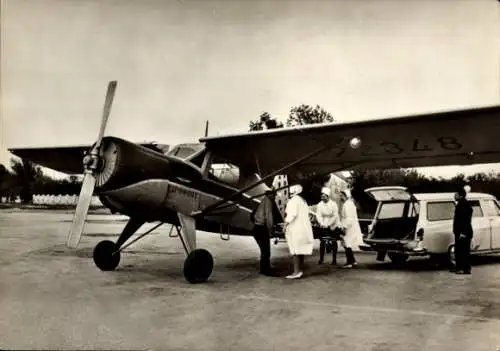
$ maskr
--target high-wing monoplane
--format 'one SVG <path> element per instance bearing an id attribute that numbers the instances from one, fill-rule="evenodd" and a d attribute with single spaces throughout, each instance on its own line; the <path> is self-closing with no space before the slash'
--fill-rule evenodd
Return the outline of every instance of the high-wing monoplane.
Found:
<path id="1" fill-rule="evenodd" d="M 115 242 L 107 240 L 99 242 L 94 249 L 93 260 L 100 270 L 114 270 L 119 264 L 121 251 L 162 224 L 169 223 L 176 227 L 187 257 L 184 264 L 184 277 L 191 283 L 207 281 L 213 269 L 213 258 L 209 252 L 196 246 L 196 230 L 237 235 L 251 235 L 252 225 L 250 214 L 258 206 L 261 197 L 273 182 L 278 193 L 277 204 L 282 213 L 287 197 L 288 182 L 301 182 L 308 178 L 344 170 L 386 168 L 404 168 L 500 162 L 500 106 L 491 106 L 358 122 L 299 126 L 223 136 L 201 138 L 198 143 L 178 145 L 170 148 L 150 143 L 134 143 L 117 137 L 104 135 L 117 83 L 113 80 L 108 87 L 101 124 L 97 139 L 93 145 L 73 147 L 10 148 L 11 153 L 46 167 L 70 174 L 84 174 L 82 187 L 67 242 L 69 248 L 76 248 L 81 238 L 92 194 L 98 195 L 102 203 L 113 212 L 127 215 L 130 219 Z M 139 228 L 147 222 L 159 222 L 152 229 L 129 241 Z M 276 181 L 278 176 L 284 176 L 283 181 Z"/>

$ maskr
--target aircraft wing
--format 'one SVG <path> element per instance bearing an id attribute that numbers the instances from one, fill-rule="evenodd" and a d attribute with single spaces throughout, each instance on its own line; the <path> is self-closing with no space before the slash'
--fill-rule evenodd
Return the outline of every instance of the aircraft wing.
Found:
<path id="1" fill-rule="evenodd" d="M 8 151 L 21 158 L 27 159 L 39 165 L 68 174 L 79 174 L 83 173 L 83 158 L 86 152 L 90 151 L 91 145 L 81 145 L 77 146 L 45 147 L 43 147 L 10 148 Z M 138 144 L 155 150 L 161 152 L 168 150 L 168 146 L 151 142 L 138 143 Z"/>
<path id="2" fill-rule="evenodd" d="M 308 175 L 343 170 L 378 168 L 407 168 L 446 165 L 464 165 L 478 163 L 493 163 L 500 162 L 500 105 L 486 107 L 391 118 L 349 123 L 333 123 L 266 130 L 236 135 L 208 137 L 200 139 L 212 153 L 248 171 L 258 171 L 263 177 L 293 164 L 285 173 L 295 181 Z M 361 142 L 356 149 L 349 144 L 353 138 L 358 138 Z"/>

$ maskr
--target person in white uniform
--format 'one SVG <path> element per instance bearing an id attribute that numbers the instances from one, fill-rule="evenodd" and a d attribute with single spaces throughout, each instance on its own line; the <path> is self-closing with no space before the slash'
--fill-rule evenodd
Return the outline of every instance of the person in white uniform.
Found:
<path id="1" fill-rule="evenodd" d="M 331 199 L 331 189 L 324 187 L 321 191 L 321 200 L 316 207 L 316 219 L 320 228 L 320 258 L 317 264 L 322 264 L 324 260 L 325 251 L 328 245 L 332 252 L 332 265 L 336 265 L 337 261 L 336 260 L 338 248 L 337 240 L 341 240 L 338 235 L 340 222 L 339 217 L 339 212 L 337 204 Z"/>
<path id="2" fill-rule="evenodd" d="M 344 247 L 347 261 L 344 267 L 347 268 L 352 268 L 357 263 L 353 253 L 353 248 L 362 238 L 362 232 L 358 221 L 357 210 L 351 195 L 350 190 L 346 189 L 341 192 L 341 225 L 345 233 L 341 240 Z"/>
<path id="3" fill-rule="evenodd" d="M 303 189 L 301 185 L 296 185 L 290 189 L 292 197 L 288 202 L 286 206 L 286 213 L 284 229 L 285 233 L 285 237 L 291 254 L 293 258 L 293 265 L 294 269 L 292 274 L 287 276 L 288 279 L 297 279 L 303 277 L 304 255 L 312 255 L 313 249 L 314 239 L 312 227 L 309 215 L 309 208 L 306 202 L 300 194 L 302 193 Z"/>

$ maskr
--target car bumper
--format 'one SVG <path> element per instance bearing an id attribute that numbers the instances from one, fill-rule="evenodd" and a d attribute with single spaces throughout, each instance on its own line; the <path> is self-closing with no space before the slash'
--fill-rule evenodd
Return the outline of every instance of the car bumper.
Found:
<path id="1" fill-rule="evenodd" d="M 381 240 L 374 240 L 366 239 L 363 244 L 359 246 L 361 251 L 366 251 L 379 252 L 384 251 L 390 253 L 398 253 L 405 254 L 411 256 L 425 256 L 429 255 L 428 251 L 424 248 L 420 246 L 422 242 L 414 241 L 406 241 L 393 239 Z"/>

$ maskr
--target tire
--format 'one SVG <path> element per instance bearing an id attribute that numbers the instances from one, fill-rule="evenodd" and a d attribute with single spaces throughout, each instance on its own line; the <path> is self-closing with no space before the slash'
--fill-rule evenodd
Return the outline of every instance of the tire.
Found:
<path id="1" fill-rule="evenodd" d="M 208 251 L 204 249 L 197 249 L 190 253 L 186 259 L 184 265 L 184 275 L 187 281 L 192 284 L 198 283 L 202 283 L 207 281 L 212 272 L 214 264 L 212 255 Z"/>
<path id="2" fill-rule="evenodd" d="M 408 260 L 409 256 L 406 254 L 396 253 L 392 253 L 390 252 L 387 254 L 393 264 L 398 265 L 403 265 Z"/>
<path id="3" fill-rule="evenodd" d="M 121 257 L 120 252 L 113 254 L 117 248 L 114 242 L 107 240 L 105 240 L 98 243 L 95 248 L 93 254 L 93 259 L 95 264 L 100 270 L 105 271 L 111 271 L 116 269 L 119 264 Z"/>
<path id="4" fill-rule="evenodd" d="M 431 254 L 429 258 L 429 260 L 430 264 L 439 268 L 440 267 L 447 267 L 449 263 L 448 262 L 448 255 L 446 254 Z"/>

